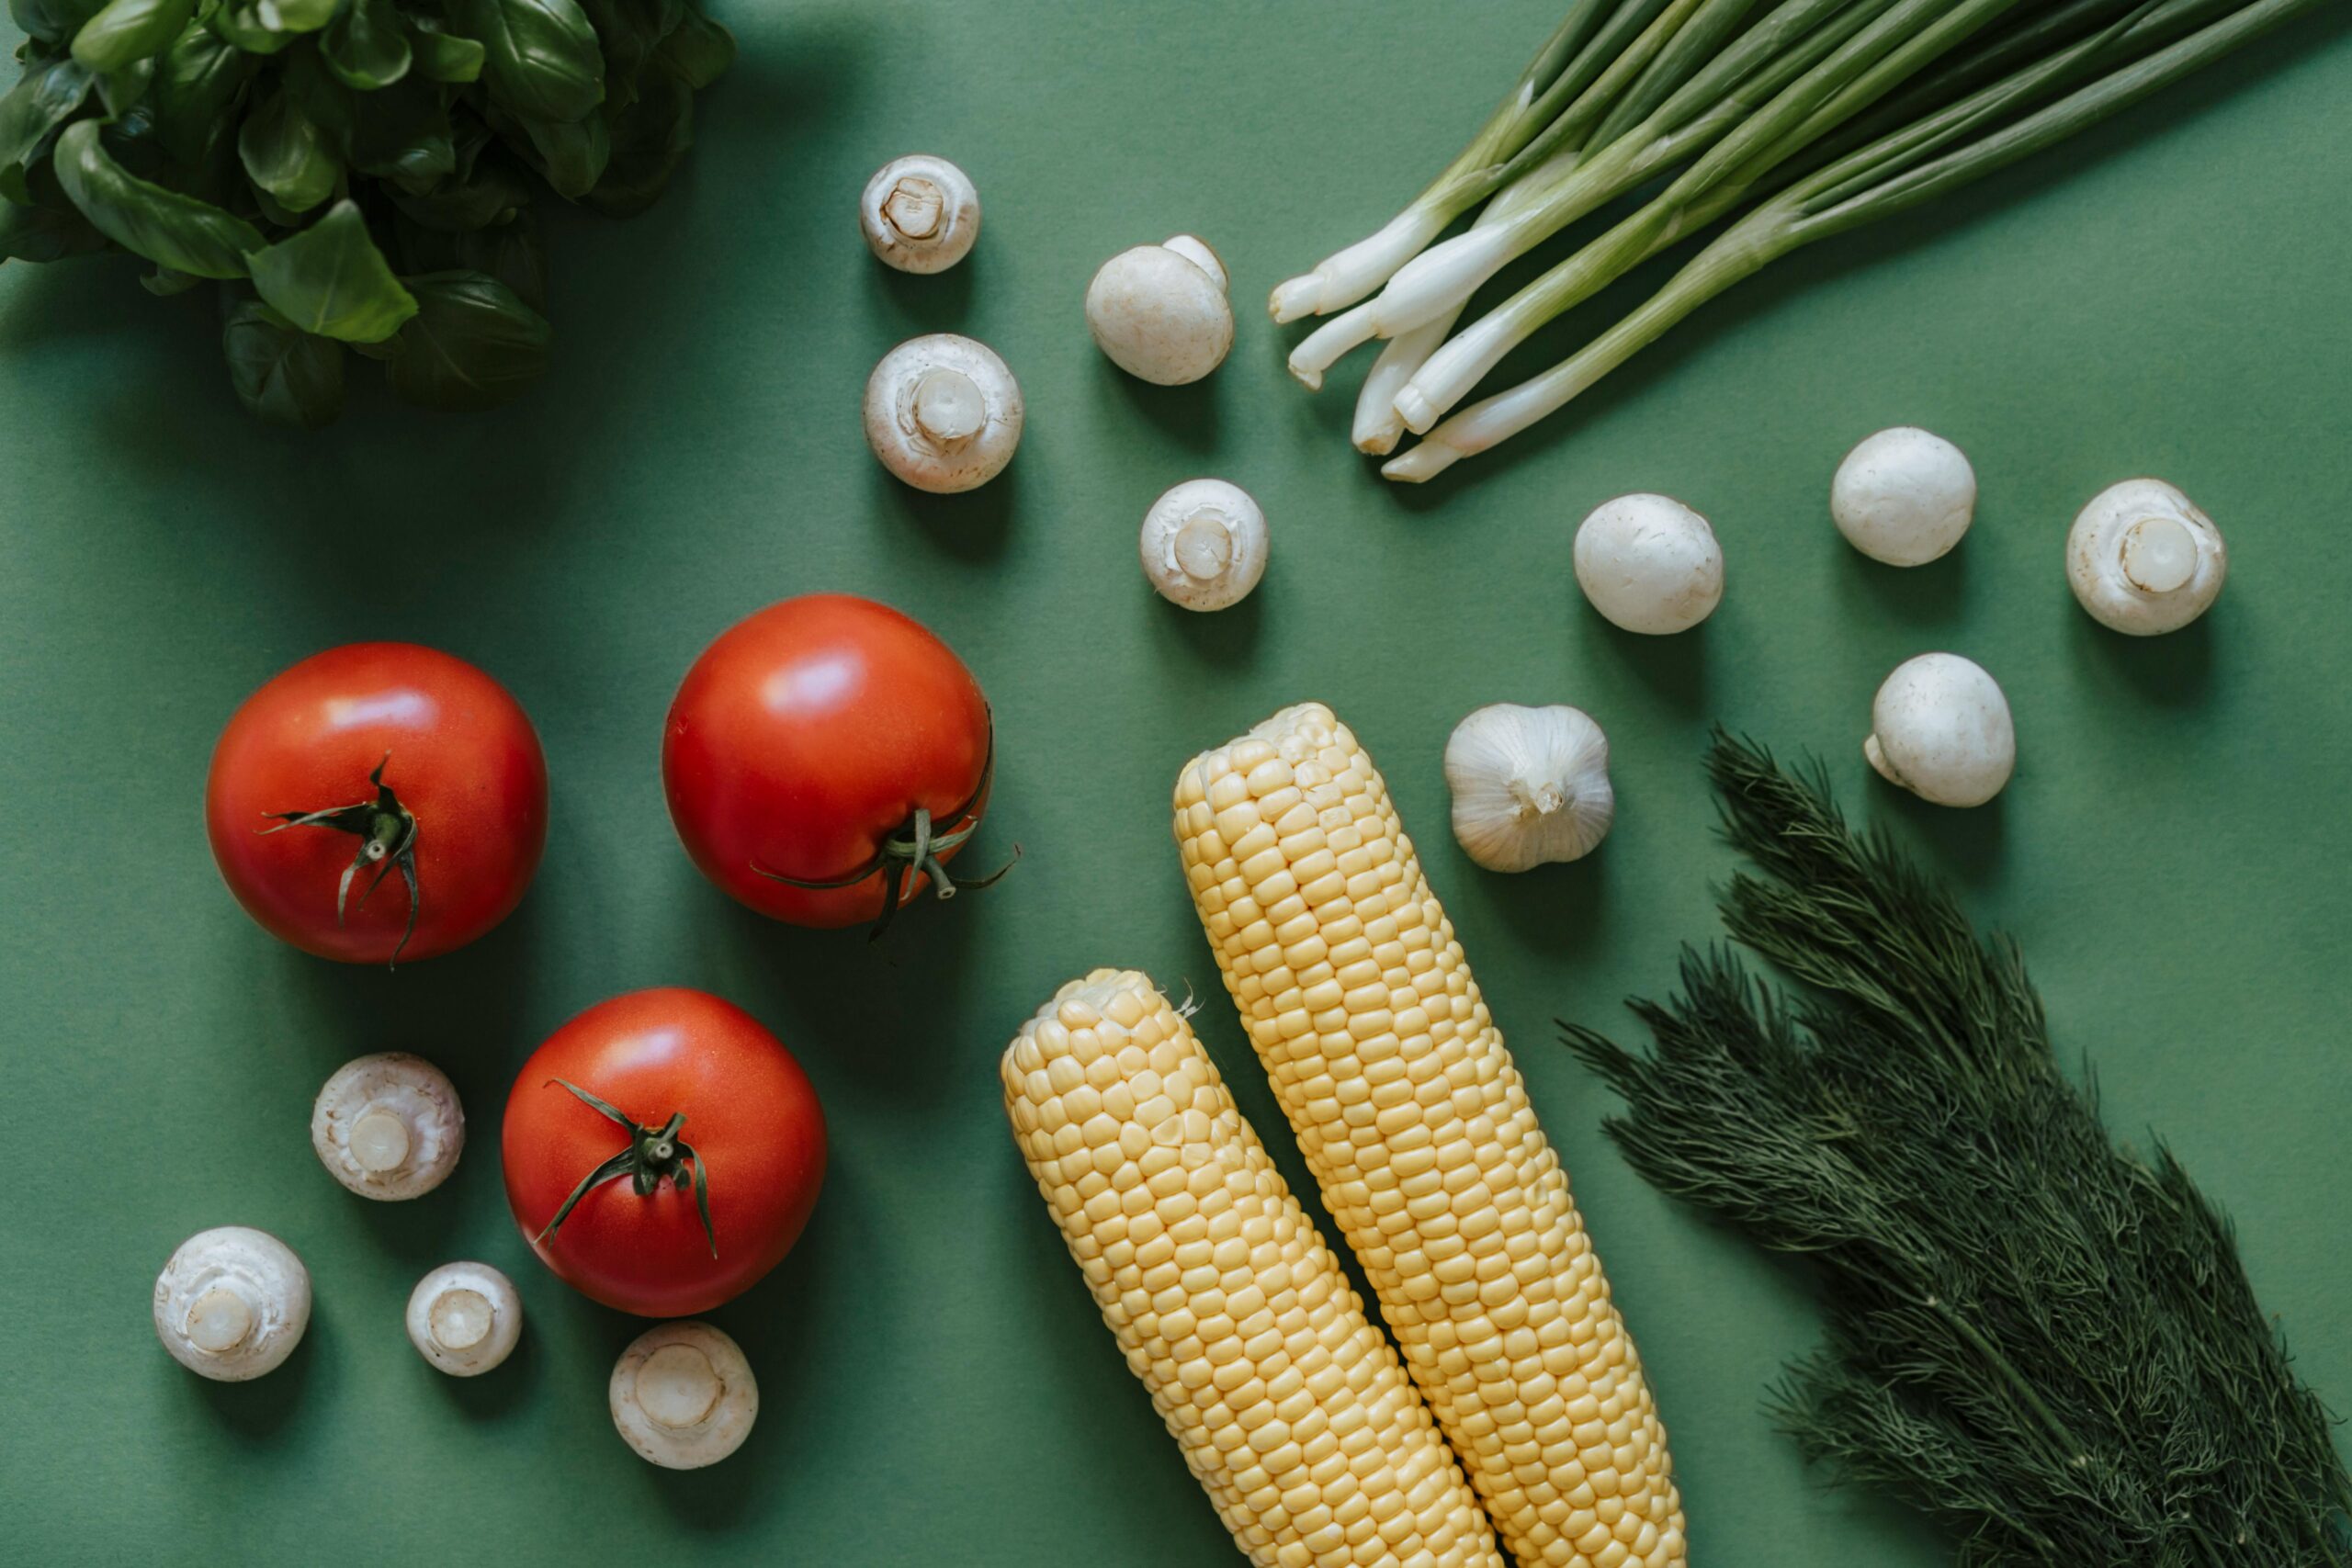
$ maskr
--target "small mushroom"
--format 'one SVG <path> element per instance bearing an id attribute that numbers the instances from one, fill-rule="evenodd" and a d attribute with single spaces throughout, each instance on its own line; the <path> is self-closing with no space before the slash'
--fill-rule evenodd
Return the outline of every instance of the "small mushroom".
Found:
<path id="1" fill-rule="evenodd" d="M 1579 525 L 1573 545 L 1574 571 L 1584 594 L 1600 615 L 1627 632 L 1663 636 L 1683 631 L 1705 619 L 1720 603 L 1724 589 L 1724 558 L 1706 519 L 1672 497 L 1637 492 L 1602 502 Z"/>
<path id="2" fill-rule="evenodd" d="M 968 254 L 978 234 L 982 211 L 973 181 L 956 164 L 930 154 L 912 154 L 894 160 L 876 172 L 865 186 L 861 201 L 861 226 L 865 242 L 878 259 L 897 270 L 915 274 L 935 274 L 953 266 Z"/>
<path id="3" fill-rule="evenodd" d="M 1087 288 L 1085 308 L 1089 329 L 1098 347 L 1121 368 L 1144 380 L 1164 386 L 1195 382 L 1214 371 L 1230 350 L 1234 331 L 1225 268 L 1212 249 L 1195 237 L 1179 234 L 1158 245 L 1139 245 L 1122 252 L 1102 264 Z"/>
<path id="4" fill-rule="evenodd" d="M 272 1235 L 245 1226 L 223 1226 L 197 1233 L 175 1249 L 155 1283 L 153 1310 L 155 1330 L 165 1349 L 185 1367 L 214 1382 L 241 1382 L 259 1377 L 280 1366 L 302 1337 L 311 1311 L 311 1281 L 305 1267 L 292 1250 Z"/>
<path id="5" fill-rule="evenodd" d="M 350 1190 L 373 1200 L 392 1201 L 417 1198 L 441 1185 L 458 1163 L 464 1143 L 464 1117 L 454 1086 L 439 1069 L 419 1056 L 402 1053 L 385 1053 L 356 1058 L 330 1076 L 314 1102 L 311 1129 L 314 1150 L 327 1171 Z"/>
<path id="6" fill-rule="evenodd" d="M 1190 610 L 1213 611 L 1226 608 L 1247 597 L 1261 578 L 1269 554 L 1265 516 L 1254 499 L 1238 486 L 1216 479 L 1193 479 L 1164 491 L 1147 513 L 1140 535 L 1140 555 L 1146 575 L 1163 598 Z"/>
<path id="7" fill-rule="evenodd" d="M 1608 742 L 1599 725 L 1586 712 L 1562 704 L 1539 708 L 1495 703 L 1475 710 L 1456 726 L 1444 750 L 1443 770 L 1452 797 L 1452 819 L 1456 840 L 1474 863 L 1489 871 L 1523 872 L 1540 864 L 1579 859 L 1600 844 L 1613 819 L 1613 792 L 1608 774 Z"/>
<path id="8" fill-rule="evenodd" d="M 2145 478 L 2124 480 L 2098 493 L 2076 516 L 2066 545 L 2068 584 L 2084 609 L 2103 626 L 2129 635 L 2152 636 L 2177 630 L 2202 615 L 2220 593 L 2227 571 L 2227 554 L 2218 526 L 2178 489 L 2162 480 Z"/>
<path id="9" fill-rule="evenodd" d="M 507 1359 L 519 1340 L 523 1314 L 520 1297 L 507 1275 L 485 1263 L 463 1261 L 443 1265 L 423 1277 L 408 1299 L 405 1318 L 408 1336 L 418 1351 L 434 1368 L 454 1376 L 471 1377 L 496 1368 Z"/>
<path id="10" fill-rule="evenodd" d="M 1024 409 L 1019 386 L 1002 359 L 981 343 L 952 333 L 933 333 L 904 342 L 886 355 L 871 374 L 865 389 L 864 417 L 868 443 L 886 468 L 909 485 L 935 494 L 970 491 L 997 476 L 1012 458 L 1022 434 Z"/>
<path id="11" fill-rule="evenodd" d="M 758 1413 L 758 1390 L 747 1361 L 733 1338 L 705 1322 L 687 1320 L 662 1324 L 642 1334 L 625 1349 L 616 1365 L 609 1386 L 610 1407 L 617 1430 L 639 1455 L 656 1465 L 679 1470 L 700 1468 L 725 1459 L 742 1444 Z"/>
<path id="12" fill-rule="evenodd" d="M 2016 746 L 2012 717 L 2004 693 L 1990 674 L 1971 660 L 1951 653 L 1932 652 L 1904 661 L 1882 683 L 1872 704 L 1872 731 L 1862 746 L 1871 766 L 1890 782 L 1934 804 L 1972 807 L 1988 801 L 2005 786 L 2014 769 Z"/>
<path id="13" fill-rule="evenodd" d="M 1880 431 L 1858 444 L 1840 464 L 1833 479 L 1830 507 L 1839 533 L 1859 551 L 1875 560 L 1905 568 L 1934 561 L 1955 547 L 1970 526 L 1977 496 L 1977 481 L 1966 456 L 1953 444 L 1921 428 L 1900 426 Z"/>

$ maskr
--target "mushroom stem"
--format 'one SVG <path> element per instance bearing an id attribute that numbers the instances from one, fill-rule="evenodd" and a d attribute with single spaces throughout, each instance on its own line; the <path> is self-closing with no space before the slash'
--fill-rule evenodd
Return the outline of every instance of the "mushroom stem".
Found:
<path id="1" fill-rule="evenodd" d="M 2123 572 L 2133 586 L 2147 593 L 2174 592 L 2189 581 L 2196 570 L 2198 555 L 2196 540 L 2189 528 L 2176 517 L 2151 514 L 2133 523 L 2123 538 L 2121 556 Z"/>
<path id="2" fill-rule="evenodd" d="M 1866 737 L 1862 748 L 1867 761 L 1879 775 L 1900 787 L 1909 787 L 1890 764 L 1883 752 L 1877 735 L 1873 732 Z"/>
<path id="3" fill-rule="evenodd" d="M 1203 509 L 1191 514 L 1177 531 L 1172 547 L 1175 562 L 1187 577 L 1202 582 L 1214 581 L 1228 569 L 1234 555 L 1233 530 L 1225 517 L 1212 509 Z"/>
<path id="4" fill-rule="evenodd" d="M 910 414 L 919 432 L 935 446 L 951 449 L 960 446 L 978 434 L 986 423 L 986 402 L 978 384 L 960 370 L 941 367 L 927 370 L 915 384 L 910 400 Z"/>
<path id="5" fill-rule="evenodd" d="M 398 1169 L 408 1157 L 412 1141 L 407 1124 L 393 1111 L 379 1107 L 365 1113 L 352 1125 L 347 1142 L 355 1163 L 368 1173 L 379 1174 Z"/>
<path id="6" fill-rule="evenodd" d="M 890 226 L 904 237 L 920 240 L 927 239 L 938 232 L 946 203 L 945 193 L 932 179 L 911 175 L 898 178 L 881 208 Z"/>
<path id="7" fill-rule="evenodd" d="M 447 1350 L 460 1352 L 471 1349 L 487 1338 L 492 1326 L 493 1310 L 487 1297 L 471 1289 L 458 1288 L 443 1292 L 433 1299 L 428 1309 L 428 1320 L 433 1341 Z"/>
<path id="8" fill-rule="evenodd" d="M 681 1430 L 701 1425 L 716 1407 L 723 1391 L 722 1382 L 705 1350 L 692 1344 L 673 1343 L 654 1350 L 638 1369 L 633 1388 L 637 1403 L 650 1420 L 669 1430 Z"/>
<path id="9" fill-rule="evenodd" d="M 199 1350 L 211 1355 L 224 1354 L 243 1344 L 252 1332 L 254 1317 L 253 1307 L 243 1294 L 225 1285 L 216 1285 L 204 1292 L 190 1304 L 184 1325 L 187 1341 Z"/>

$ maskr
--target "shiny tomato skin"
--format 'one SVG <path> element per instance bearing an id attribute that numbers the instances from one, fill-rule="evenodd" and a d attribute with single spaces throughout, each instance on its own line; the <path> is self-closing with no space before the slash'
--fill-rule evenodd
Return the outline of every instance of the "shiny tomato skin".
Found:
<path id="1" fill-rule="evenodd" d="M 990 718 L 980 687 L 956 654 L 931 631 L 893 608 L 852 595 L 819 594 L 788 600 L 754 614 L 720 636 L 692 666 L 673 702 L 664 733 L 662 773 L 672 819 L 692 859 L 709 879 L 751 908 L 803 927 L 838 927 L 873 920 L 887 897 L 881 872 L 847 889 L 805 890 L 760 874 L 763 869 L 809 882 L 846 875 L 872 860 L 881 843 L 926 807 L 939 833 L 977 823 L 986 804 L 983 787 L 989 766 Z M 907 880 L 910 899 L 928 883 L 918 874 Z"/>
<path id="2" fill-rule="evenodd" d="M 408 892 L 397 869 L 361 904 L 377 867 L 364 868 L 354 881 L 343 920 L 336 916 L 337 883 L 362 844 L 357 836 L 318 825 L 267 832 L 273 815 L 354 805 L 376 795 L 368 774 L 389 756 L 383 778 L 418 822 L 415 851 L 421 895 L 414 934 L 398 955 L 402 964 L 452 952 L 491 931 L 517 906 L 541 862 L 548 819 L 547 767 L 538 739 L 524 710 L 496 681 L 464 660 L 420 645 L 375 641 L 334 648 L 297 663 L 258 689 L 232 716 L 215 747 L 207 783 L 205 817 L 216 864 L 240 904 L 265 930 L 308 953 L 337 961 L 379 964 L 392 961 L 409 918 Z"/>
<path id="3" fill-rule="evenodd" d="M 787 1255 L 817 1201 L 827 1159 L 826 1126 L 816 1093 L 795 1057 L 749 1013 L 709 993 L 673 987 L 621 995 L 589 1009 L 551 1035 L 526 1063 L 510 1094 L 500 1138 L 509 1205 L 526 1241 L 559 1278 L 605 1306 L 648 1317 L 687 1317 L 713 1309 L 756 1283 Z M 550 1238 L 537 1239 L 581 1179 L 628 1145 L 628 1133 L 553 1080 L 575 1083 L 643 1125 L 659 1126 L 683 1111 L 678 1137 L 710 1161 L 709 1200 L 718 1256 L 713 1258 L 694 1195 L 666 1181 L 641 1198 L 626 1177 L 592 1188 Z"/>

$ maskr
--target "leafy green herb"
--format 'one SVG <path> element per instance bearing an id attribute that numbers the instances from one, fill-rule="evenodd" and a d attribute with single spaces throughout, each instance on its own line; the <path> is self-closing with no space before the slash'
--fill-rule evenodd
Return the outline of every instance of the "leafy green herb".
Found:
<path id="1" fill-rule="evenodd" d="M 1607 1129 L 1645 1179 L 1813 1267 L 1829 1319 L 1826 1348 L 1791 1368 L 1775 1409 L 1807 1454 L 1858 1480 L 1891 1487 L 1954 1529 L 1967 1565 L 2064 1564 L 2067 1568 L 2342 1568 L 2352 1563 L 2352 1484 L 2318 1399 L 2292 1375 L 2283 1346 L 2252 1295 L 2226 1224 L 2161 1145 L 2144 1156 L 2109 1139 L 2089 1093 L 2068 1083 L 2053 1061 L 2044 1011 L 2012 943 L 1979 937 L 1952 898 L 1880 838 L 1857 835 L 1839 817 L 1822 781 L 1792 777 L 1760 749 L 1719 735 L 1709 763 L 1730 839 L 1760 870 L 1734 877 L 1721 903 L 1730 934 L 1806 987 L 1784 998 L 1756 983 L 1729 952 L 1686 955 L 1679 996 L 1634 1008 L 1656 1038 L 1652 1054 L 1636 1056 L 1588 1028 L 1568 1027 L 1566 1043 L 1628 1101 Z"/>
<path id="2" fill-rule="evenodd" d="M 732 61 L 734 39 L 687 0 L 8 0 L 9 15 L 28 36 L 18 81 L 0 96 L 0 261 L 49 262 L 111 248 L 151 263 L 139 280 L 153 295 L 182 293 L 201 279 L 223 283 L 223 344 L 239 400 L 264 417 L 314 429 L 342 411 L 345 344 L 382 361 L 397 394 L 437 408 L 487 408 L 527 388 L 547 365 L 546 257 L 532 203 L 548 189 L 616 217 L 639 212 L 658 197 L 692 141 L 693 99 Z"/>

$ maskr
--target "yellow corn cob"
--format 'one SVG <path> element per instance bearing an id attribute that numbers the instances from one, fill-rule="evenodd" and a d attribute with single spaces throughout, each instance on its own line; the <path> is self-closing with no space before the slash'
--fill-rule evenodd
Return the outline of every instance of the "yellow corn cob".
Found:
<path id="1" fill-rule="evenodd" d="M 1122 1350 L 1245 1553 L 1262 1568 L 1502 1568 L 1488 1522 L 1389 1345 L 1261 1146 L 1182 1016 L 1142 974 L 1101 969 L 1063 987 L 1011 1043 L 1001 1065 L 1007 1109 L 1018 1144 Z"/>
<path id="2" fill-rule="evenodd" d="M 1684 1520 L 1655 1404 L 1555 1155 L 1372 761 L 1327 707 L 1310 704 L 1287 709 L 1186 767 L 1175 790 L 1175 828 L 1189 884 L 1222 972 L 1329 1210 L 1358 1255 L 1408 1367 L 1521 1568 L 1657 1568 L 1685 1561 Z"/>

